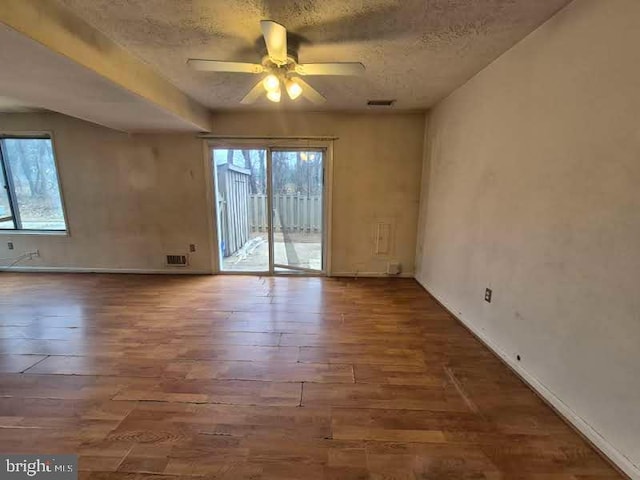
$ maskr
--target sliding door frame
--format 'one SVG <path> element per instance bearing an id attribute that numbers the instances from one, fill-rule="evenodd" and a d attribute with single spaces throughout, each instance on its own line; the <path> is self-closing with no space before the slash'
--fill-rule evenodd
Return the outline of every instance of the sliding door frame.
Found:
<path id="1" fill-rule="evenodd" d="M 280 274 L 306 275 L 313 276 L 321 276 L 326 275 L 325 255 L 326 257 L 325 238 L 324 234 L 325 228 L 325 204 L 324 200 L 325 190 L 325 162 L 327 154 L 324 147 L 295 146 L 295 147 L 290 146 L 286 147 L 278 146 L 269 149 L 269 157 L 272 159 L 273 152 L 316 152 L 322 154 L 322 167 L 323 171 L 322 186 L 322 216 L 321 220 L 322 230 L 322 270 L 318 270 L 302 267 L 295 267 L 275 262 L 275 254 L 272 255 L 272 260 L 271 271 L 274 272 L 276 268 L 284 269 L 277 272 Z M 275 230 L 271 227 L 270 234 L 272 246 L 275 244 Z M 269 184 L 273 186 L 273 175 Z M 273 217 L 273 206 L 271 206 L 271 211 Z"/>
<path id="2" fill-rule="evenodd" d="M 273 212 L 273 179 L 272 174 L 273 170 L 272 157 L 272 149 L 266 146 L 266 182 L 268 221 L 267 220 L 268 228 L 269 264 L 269 274 L 273 275 L 275 271 L 274 262 L 275 257 L 274 246 Z"/>
<path id="3" fill-rule="evenodd" d="M 213 274 L 236 275 L 264 275 L 331 276 L 332 201 L 333 165 L 333 140 L 329 139 L 299 138 L 230 138 L 221 138 L 209 139 L 205 141 L 205 167 L 209 221 L 209 230 L 211 262 L 211 269 Z M 245 149 L 266 150 L 266 172 L 267 178 L 266 187 L 267 197 L 269 241 L 269 271 L 222 271 L 219 250 L 218 228 L 220 216 L 218 209 L 217 194 L 215 182 L 215 171 L 213 167 L 213 155 L 214 149 Z M 300 269 L 292 269 L 291 273 L 285 272 L 275 272 L 274 262 L 272 176 L 272 150 L 318 150 L 323 151 L 323 160 L 324 176 L 323 181 L 322 244 L 323 270 L 316 272 L 307 272 Z"/>

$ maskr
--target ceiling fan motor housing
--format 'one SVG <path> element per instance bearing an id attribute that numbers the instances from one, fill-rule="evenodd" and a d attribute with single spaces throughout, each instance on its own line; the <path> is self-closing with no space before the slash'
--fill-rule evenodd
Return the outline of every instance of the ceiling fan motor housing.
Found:
<path id="1" fill-rule="evenodd" d="M 286 67 L 290 66 L 292 71 L 294 67 L 298 62 L 298 54 L 294 51 L 288 50 L 287 55 L 287 65 L 278 65 L 274 62 L 272 60 L 266 52 L 263 55 L 261 63 L 264 67 L 269 68 L 279 68 Z"/>

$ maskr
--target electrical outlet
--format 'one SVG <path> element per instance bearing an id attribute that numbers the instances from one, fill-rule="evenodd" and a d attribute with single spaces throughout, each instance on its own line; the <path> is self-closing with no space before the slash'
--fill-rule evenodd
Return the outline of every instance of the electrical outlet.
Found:
<path id="1" fill-rule="evenodd" d="M 7 244 L 9 250 L 13 250 L 14 249 L 14 245 L 13 242 L 9 241 Z"/>
<path id="2" fill-rule="evenodd" d="M 492 290 L 488 288 L 485 289 L 485 294 L 484 298 L 486 302 L 491 303 L 492 299 Z"/>
<path id="3" fill-rule="evenodd" d="M 191 253 L 196 252 L 196 245 L 194 244 L 190 244 L 189 246 L 189 250 Z"/>

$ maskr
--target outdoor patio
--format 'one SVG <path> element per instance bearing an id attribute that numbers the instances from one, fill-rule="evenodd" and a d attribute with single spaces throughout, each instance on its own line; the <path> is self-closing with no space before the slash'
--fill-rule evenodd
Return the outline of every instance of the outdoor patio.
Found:
<path id="1" fill-rule="evenodd" d="M 322 270 L 322 252 L 321 235 L 317 233 L 302 233 L 286 234 L 290 242 L 285 243 L 282 232 L 274 234 L 274 262 L 278 264 L 307 269 Z M 252 272 L 269 271 L 269 255 L 267 233 L 262 233 L 254 233 L 244 247 L 232 255 L 222 259 L 222 271 L 239 271 Z"/>

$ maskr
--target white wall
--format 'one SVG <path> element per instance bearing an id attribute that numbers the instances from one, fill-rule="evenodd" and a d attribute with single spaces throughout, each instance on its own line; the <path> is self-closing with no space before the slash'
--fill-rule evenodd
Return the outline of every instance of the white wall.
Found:
<path id="1" fill-rule="evenodd" d="M 334 145 L 333 205 L 332 238 L 332 270 L 334 274 L 385 274 L 388 261 L 400 261 L 405 274 L 412 275 L 415 256 L 416 227 L 419 201 L 421 163 L 423 148 L 424 114 L 393 114 L 279 113 L 226 113 L 213 116 L 213 133 L 219 135 L 284 136 L 339 136 Z M 375 255 L 374 224 L 378 221 L 392 223 L 393 230 L 392 252 L 388 255 Z"/>
<path id="2" fill-rule="evenodd" d="M 151 135 L 129 135 L 65 116 L 51 113 L 35 114 L 0 114 L 0 131 L 52 131 L 70 236 L 1 232 L 0 237 L 0 257 L 4 258 L 36 249 L 40 250 L 41 257 L 19 264 L 24 267 L 102 270 L 166 270 L 172 272 L 208 272 L 211 268 L 205 182 L 203 143 L 191 134 Z M 187 253 L 191 242 L 197 245 L 197 252 L 191 255 L 189 268 L 165 268 L 164 255 Z M 7 250 L 7 241 L 14 242 L 15 250 Z"/>
<path id="3" fill-rule="evenodd" d="M 416 278 L 524 375 L 633 478 L 639 478 L 640 432 L 640 3 L 636 0 L 577 0 L 437 106 L 430 117 Z M 484 287 L 493 288 L 493 303 L 483 302 Z"/>

